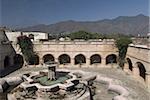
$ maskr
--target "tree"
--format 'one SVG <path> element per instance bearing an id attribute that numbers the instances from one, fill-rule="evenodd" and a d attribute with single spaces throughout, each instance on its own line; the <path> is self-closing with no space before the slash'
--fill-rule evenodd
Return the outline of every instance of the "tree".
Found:
<path id="1" fill-rule="evenodd" d="M 26 62 L 29 64 L 35 64 L 36 60 L 34 60 L 35 56 L 35 52 L 33 50 L 33 44 L 29 37 L 25 36 L 26 35 L 22 35 L 18 37 L 17 38 L 17 43 L 21 49 L 21 51 L 24 57 Z"/>
<path id="2" fill-rule="evenodd" d="M 79 32 L 74 32 L 68 35 L 68 38 L 69 36 L 72 40 L 77 39 L 82 39 L 86 40 L 91 39 L 98 39 L 103 37 L 103 35 L 96 33 L 92 33 L 84 31 L 77 31 Z"/>
<path id="3" fill-rule="evenodd" d="M 119 65 L 122 69 L 124 67 L 125 59 L 127 51 L 128 45 L 133 42 L 132 41 L 130 38 L 126 37 L 121 37 L 117 39 L 116 42 L 116 47 L 118 48 L 119 52 L 119 57 L 118 62 L 119 60 Z"/>

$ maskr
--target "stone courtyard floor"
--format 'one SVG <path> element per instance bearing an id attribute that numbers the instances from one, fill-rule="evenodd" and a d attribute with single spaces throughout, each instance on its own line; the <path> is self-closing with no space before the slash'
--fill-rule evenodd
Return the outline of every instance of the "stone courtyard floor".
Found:
<path id="1" fill-rule="evenodd" d="M 126 88 L 129 92 L 129 96 L 128 100 L 150 100 L 150 94 L 148 91 L 147 93 L 146 87 L 145 87 L 138 81 L 134 79 L 132 75 L 126 73 L 120 69 L 112 68 L 113 69 L 109 68 L 62 68 L 64 69 L 75 70 L 79 70 L 79 69 L 84 71 L 87 72 L 95 72 L 102 75 L 103 76 L 111 78 L 117 80 L 116 83 Z M 37 71 L 44 69 L 48 69 L 47 68 L 41 67 L 25 67 L 23 68 L 22 68 L 6 76 L 7 77 L 18 76 L 28 72 Z M 94 96 L 94 100 L 112 100 L 112 99 L 111 92 L 109 96 L 107 96 L 107 90 L 105 91 L 99 92 Z M 101 88 L 107 88 L 102 84 L 103 85 L 96 87 L 99 88 L 101 91 Z M 113 92 L 112 94 L 114 95 Z"/>

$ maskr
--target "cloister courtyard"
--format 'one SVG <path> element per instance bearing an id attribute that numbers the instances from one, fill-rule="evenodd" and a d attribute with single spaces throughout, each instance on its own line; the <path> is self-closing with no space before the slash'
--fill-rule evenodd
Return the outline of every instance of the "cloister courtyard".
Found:
<path id="1" fill-rule="evenodd" d="M 69 67 L 71 68 L 57 68 L 60 69 L 75 70 L 79 70 L 87 72 L 96 73 L 102 77 L 108 78 L 113 80 L 113 84 L 119 85 L 120 86 L 126 89 L 129 93 L 126 97 L 126 100 L 148 100 L 150 99 L 149 94 L 149 92 L 147 91 L 145 86 L 143 84 L 145 83 L 139 82 L 140 81 L 134 79 L 133 75 L 131 73 L 127 73 L 123 71 L 119 68 L 101 68 L 73 68 Z M 104 84 L 103 82 L 98 83 L 97 84 L 95 80 L 95 85 L 97 89 L 96 90 L 96 94 L 94 96 L 94 100 L 112 100 L 113 97 L 119 95 L 117 92 L 109 91 L 108 90 L 108 84 Z M 10 74 L 3 78 L 17 77 L 29 72 L 33 72 L 45 69 L 47 69 L 47 67 L 43 67 L 37 66 L 38 67 L 33 67 L 29 66 L 31 67 L 24 67 Z"/>

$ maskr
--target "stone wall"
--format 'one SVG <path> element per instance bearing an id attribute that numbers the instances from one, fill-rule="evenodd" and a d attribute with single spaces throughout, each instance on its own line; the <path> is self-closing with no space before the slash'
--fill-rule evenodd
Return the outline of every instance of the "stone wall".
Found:
<path id="1" fill-rule="evenodd" d="M 131 44 L 128 49 L 127 54 L 127 58 L 130 58 L 133 64 L 133 66 L 136 65 L 137 61 L 138 62 L 144 63 L 143 64 L 148 72 L 149 70 L 150 72 L 150 48 L 145 45 L 133 45 Z"/>
<path id="2" fill-rule="evenodd" d="M 106 64 L 106 57 L 111 54 L 116 54 L 114 55 L 118 56 L 118 52 L 116 47 L 115 46 L 114 41 L 110 40 L 93 41 L 89 40 L 90 41 L 57 41 L 41 42 L 34 42 L 34 46 L 35 52 L 39 55 L 41 64 L 43 61 L 43 56 L 47 54 L 50 54 L 54 56 L 56 62 L 58 62 L 58 60 L 59 56 L 63 54 L 67 54 L 71 58 L 71 62 L 68 66 L 72 67 L 76 66 L 80 66 L 74 64 L 74 59 L 76 55 L 81 54 L 85 56 L 86 60 L 86 64 L 81 65 L 84 67 L 92 67 L 92 65 L 90 65 L 90 57 L 95 54 L 97 54 L 101 56 L 101 60 L 102 60 L 101 64 L 98 65 L 101 66 L 105 66 Z M 62 66 L 64 66 L 63 64 Z M 66 64 L 65 66 L 67 66 Z"/>
<path id="3" fill-rule="evenodd" d="M 128 48 L 127 55 L 126 57 L 129 61 L 130 59 L 130 63 L 128 60 L 125 65 L 124 70 L 132 74 L 133 74 L 133 76 L 141 82 L 143 82 L 144 85 L 145 83 L 147 87 L 150 92 L 150 47 L 149 47 L 146 45 L 136 45 L 130 44 Z"/>
<path id="4" fill-rule="evenodd" d="M 0 71 L 4 70 L 14 65 L 14 61 L 15 51 L 11 44 L 11 43 L 8 39 L 4 31 L 0 31 Z"/>

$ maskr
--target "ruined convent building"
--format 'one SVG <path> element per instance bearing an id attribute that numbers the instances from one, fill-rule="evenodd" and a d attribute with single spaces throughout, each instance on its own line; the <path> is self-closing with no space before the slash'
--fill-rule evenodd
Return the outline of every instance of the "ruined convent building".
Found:
<path id="1" fill-rule="evenodd" d="M 67 40 L 60 40 L 42 41 L 35 41 L 41 39 L 38 37 L 36 38 L 39 38 L 34 41 L 33 40 L 34 47 L 34 51 L 36 52 L 38 64 L 33 66 L 40 66 L 44 64 L 46 62 L 57 62 L 59 65 L 59 67 L 67 67 L 71 68 L 75 67 L 79 68 L 81 67 L 102 68 L 115 68 L 119 67 L 118 64 L 118 50 L 115 46 L 115 41 L 112 39 L 106 39 L 100 40 L 102 39 L 94 40 L 90 40 L 86 41 L 82 40 L 73 40 L 75 41 Z M 140 81 L 144 83 L 146 87 L 150 90 L 150 43 L 146 45 L 136 44 L 130 44 L 127 52 L 125 65 L 123 70 L 131 74 Z M 16 47 L 14 43 L 14 50 L 13 48 L 5 33 L 6 32 L 1 31 L 0 34 L 0 69 L 1 73 L 5 72 L 12 68 L 14 69 L 13 64 L 18 62 L 18 60 L 16 61 L 15 55 L 20 56 L 21 53 Z M 48 35 L 44 35 L 46 33 L 43 33 L 43 38 L 46 39 Z M 10 32 L 11 35 L 14 32 Z M 34 37 L 36 37 L 36 36 L 34 33 Z M 14 35 L 16 39 L 16 37 L 18 36 Z M 15 53 L 15 51 L 20 54 Z M 9 38 L 13 39 L 11 37 L 11 36 Z"/>
<path id="2" fill-rule="evenodd" d="M 15 70 L 14 64 L 15 66 L 15 61 L 16 53 L 13 47 L 12 46 L 11 41 L 9 41 L 5 33 L 5 31 L 1 30 L 0 31 L 0 76 L 3 76 L 9 73 L 14 70 Z"/>

